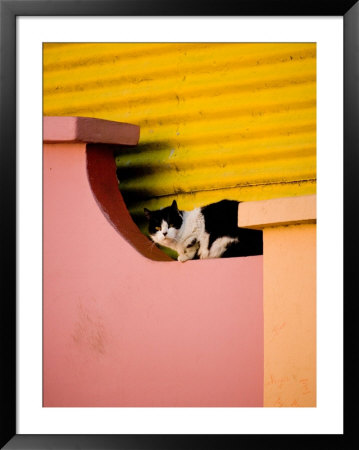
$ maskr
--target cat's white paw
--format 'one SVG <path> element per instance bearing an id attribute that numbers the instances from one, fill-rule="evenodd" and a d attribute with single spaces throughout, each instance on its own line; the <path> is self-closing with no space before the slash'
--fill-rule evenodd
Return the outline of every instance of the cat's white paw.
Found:
<path id="1" fill-rule="evenodd" d="M 189 258 L 185 255 L 179 255 L 177 259 L 178 261 L 183 262 L 187 261 Z"/>

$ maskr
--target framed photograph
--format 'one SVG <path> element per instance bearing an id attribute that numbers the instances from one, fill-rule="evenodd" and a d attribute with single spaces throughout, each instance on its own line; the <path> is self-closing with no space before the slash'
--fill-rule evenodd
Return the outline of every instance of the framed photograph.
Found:
<path id="1" fill-rule="evenodd" d="M 355 302 L 346 303 L 345 350 L 343 286 L 353 293 L 353 266 L 343 274 L 343 253 L 349 259 L 356 248 L 356 216 L 349 190 L 355 185 L 358 107 L 357 49 L 359 8 L 354 0 L 335 5 L 254 2 L 234 6 L 192 5 L 187 1 L 168 5 L 155 1 L 22 2 L 1 0 L 1 164 L 3 187 L 2 254 L 7 256 L 3 268 L 3 356 L 4 366 L 2 444 L 7 448 L 176 448 L 201 446 L 218 447 L 270 443 L 279 446 L 325 441 L 330 448 L 344 447 L 344 436 L 354 434 L 354 418 L 345 413 L 354 401 L 352 394 L 356 369 Z M 345 203 L 347 240 L 343 247 Z"/>

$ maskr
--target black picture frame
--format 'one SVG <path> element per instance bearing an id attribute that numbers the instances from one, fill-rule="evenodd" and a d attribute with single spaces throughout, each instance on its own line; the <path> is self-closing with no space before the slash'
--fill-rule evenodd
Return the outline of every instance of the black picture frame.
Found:
<path id="1" fill-rule="evenodd" d="M 265 448 L 279 448 L 291 446 L 295 448 L 312 447 L 325 443 L 326 448 L 349 448 L 355 436 L 357 420 L 358 350 L 356 282 L 359 275 L 355 258 L 358 247 L 358 206 L 355 195 L 359 168 L 359 4 L 356 0 L 343 0 L 334 2 L 307 0 L 292 2 L 277 0 L 247 0 L 232 2 L 225 0 L 220 2 L 177 0 L 167 1 L 159 0 L 0 0 L 0 39 L 1 61 L 0 133 L 1 233 L 1 314 L 1 404 L 2 415 L 0 444 L 7 449 L 70 449 L 74 448 L 93 449 L 122 449 L 213 448 L 252 448 L 258 446 Z M 344 305 L 344 360 L 344 435 L 20 435 L 16 434 L 16 16 L 122 16 L 342 16 L 344 21 L 344 237 L 344 291 L 346 298 Z"/>

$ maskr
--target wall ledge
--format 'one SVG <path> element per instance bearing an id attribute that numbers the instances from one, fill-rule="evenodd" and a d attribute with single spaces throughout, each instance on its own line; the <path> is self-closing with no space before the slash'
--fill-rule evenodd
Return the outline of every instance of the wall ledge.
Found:
<path id="1" fill-rule="evenodd" d="M 268 227 L 312 223 L 316 223 L 316 195 L 306 195 L 308 196 L 288 197 L 260 201 L 246 202 L 240 203 L 238 209 L 238 226 L 244 228 L 262 229 Z"/>
<path id="2" fill-rule="evenodd" d="M 94 118 L 84 117 L 77 117 L 45 116 L 43 119 L 43 139 L 44 143 L 54 143 L 77 142 L 106 144 L 123 145 L 133 146 L 138 144 L 140 133 L 140 127 L 132 124 L 117 122 Z"/>

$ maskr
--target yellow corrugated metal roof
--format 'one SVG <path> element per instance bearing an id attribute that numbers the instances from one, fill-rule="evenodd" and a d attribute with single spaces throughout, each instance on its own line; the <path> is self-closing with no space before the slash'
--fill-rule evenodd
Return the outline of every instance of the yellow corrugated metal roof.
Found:
<path id="1" fill-rule="evenodd" d="M 134 149 L 121 149 L 116 159 L 121 177 L 120 187 L 133 217 L 141 219 L 143 207 L 154 208 L 165 206 L 176 197 L 181 208 L 188 209 L 225 198 L 241 200 L 254 200 L 315 193 L 316 167 L 316 45 L 311 43 L 278 44 L 274 43 L 255 44 L 215 43 L 193 44 L 44 44 L 44 115 L 77 115 L 130 122 L 141 126 L 140 145 Z"/>

